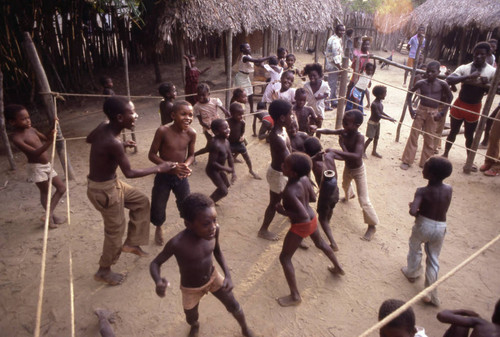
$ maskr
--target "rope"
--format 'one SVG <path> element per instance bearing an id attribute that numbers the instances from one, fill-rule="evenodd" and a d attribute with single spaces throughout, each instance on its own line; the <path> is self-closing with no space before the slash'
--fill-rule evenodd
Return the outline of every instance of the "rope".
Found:
<path id="1" fill-rule="evenodd" d="M 412 305 L 436 288 L 442 283 L 452 276 L 475 259 L 481 254 L 489 248 L 500 239 L 500 234 L 494 238 L 473 254 L 431 285 L 420 292 L 402 306 L 392 313 L 380 321 L 357 337 L 365 337 L 379 329 L 398 316 Z"/>

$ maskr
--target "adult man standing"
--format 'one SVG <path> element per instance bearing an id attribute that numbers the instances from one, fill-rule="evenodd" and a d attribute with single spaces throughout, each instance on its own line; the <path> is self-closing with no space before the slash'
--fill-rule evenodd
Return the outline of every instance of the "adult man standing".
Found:
<path id="1" fill-rule="evenodd" d="M 458 67 L 446 80 L 450 86 L 462 82 L 462 85 L 458 96 L 450 110 L 450 132 L 447 139 L 443 156 L 448 157 L 449 152 L 454 142 L 463 122 L 465 121 L 465 129 L 464 133 L 466 141 L 465 144 L 468 151 L 472 145 L 475 131 L 479 119 L 482 103 L 480 102 L 489 89 L 484 85 L 492 81 L 496 68 L 486 63 L 486 58 L 491 48 L 489 42 L 480 42 L 473 48 L 473 62 Z M 477 168 L 473 164 L 472 171 L 477 171 Z"/>
<path id="2" fill-rule="evenodd" d="M 407 48 L 409 52 L 408 60 L 407 65 L 409 67 L 413 67 L 415 60 L 418 60 L 420 55 L 423 55 L 422 52 L 425 46 L 425 27 L 421 26 L 418 29 L 417 34 L 411 37 L 407 45 Z M 406 82 L 409 71 L 405 71 L 404 78 L 403 86 L 406 86 Z M 419 44 L 421 42 L 421 49 L 419 55 L 416 55 Z"/>
<path id="3" fill-rule="evenodd" d="M 344 53 L 343 50 L 343 45 L 342 38 L 345 33 L 345 26 L 342 24 L 338 24 L 335 29 L 335 33 L 328 40 L 326 50 L 325 49 L 326 63 L 325 70 L 328 72 L 333 72 L 328 74 L 328 83 L 330 87 L 330 99 L 335 99 L 335 101 L 331 101 L 330 105 L 333 109 L 337 107 L 337 92 L 338 70 L 341 70 L 342 57 Z"/>

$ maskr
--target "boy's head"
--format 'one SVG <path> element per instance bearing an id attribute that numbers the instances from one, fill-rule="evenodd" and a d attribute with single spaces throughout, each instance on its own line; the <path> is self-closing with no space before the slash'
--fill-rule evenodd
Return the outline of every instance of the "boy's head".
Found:
<path id="1" fill-rule="evenodd" d="M 362 112 L 356 109 L 354 109 L 346 112 L 345 112 L 342 123 L 343 124 L 343 128 L 347 131 L 353 131 L 357 130 L 362 123 L 363 121 L 363 116 Z"/>
<path id="2" fill-rule="evenodd" d="M 452 164 L 447 158 L 435 156 L 428 159 L 424 165 L 423 174 L 424 178 L 429 180 L 433 179 L 439 181 L 441 181 L 450 176 L 452 172 Z"/>
<path id="3" fill-rule="evenodd" d="M 353 48 L 357 49 L 358 47 L 359 49 L 361 38 L 360 36 L 355 36 L 353 39 Z"/>
<path id="4" fill-rule="evenodd" d="M 293 67 L 294 63 L 295 65 L 296 59 L 296 58 L 294 54 L 288 54 L 286 57 L 286 63 L 288 67 Z"/>
<path id="5" fill-rule="evenodd" d="M 286 157 L 282 166 L 282 170 L 284 175 L 290 178 L 300 178 L 309 174 L 311 170 L 312 164 L 310 157 L 303 153 L 298 152 L 294 152 Z"/>
<path id="6" fill-rule="evenodd" d="M 490 44 L 491 49 L 491 53 L 493 54 L 495 53 L 497 48 L 498 42 L 496 39 L 491 39 L 487 42 Z"/>
<path id="7" fill-rule="evenodd" d="M 294 80 L 294 72 L 290 70 L 283 72 L 283 74 L 281 76 L 281 90 L 282 92 L 286 91 L 291 88 L 292 85 Z"/>
<path id="8" fill-rule="evenodd" d="M 7 122 L 11 125 L 17 128 L 24 129 L 31 127 L 31 122 L 29 114 L 25 107 L 21 105 L 15 104 L 10 104 L 4 107 L 4 115 Z"/>
<path id="9" fill-rule="evenodd" d="M 272 118 L 277 126 L 288 126 L 291 122 L 291 115 L 292 111 L 291 110 L 292 106 L 289 102 L 281 99 L 279 99 L 272 102 L 269 107 L 269 113 Z"/>
<path id="10" fill-rule="evenodd" d="M 280 46 L 277 50 L 277 57 L 280 59 L 285 58 L 287 53 L 287 50 L 285 48 L 281 47 Z"/>
<path id="11" fill-rule="evenodd" d="M 113 83 L 112 79 L 108 76 L 102 76 L 100 79 L 100 84 L 105 88 L 113 88 Z"/>
<path id="12" fill-rule="evenodd" d="M 336 28 L 335 26 L 335 31 L 336 35 L 340 37 L 341 38 L 342 38 L 346 31 L 345 28 L 346 27 L 342 24 L 337 24 Z"/>
<path id="13" fill-rule="evenodd" d="M 321 144 L 318 138 L 314 137 L 309 137 L 305 140 L 304 145 L 304 147 L 305 153 L 309 155 L 311 157 L 315 155 L 320 152 L 321 152 L 322 148 Z"/>
<path id="14" fill-rule="evenodd" d="M 257 103 L 257 110 L 266 110 L 267 107 L 266 102 L 263 102 L 261 101 Z"/>
<path id="15" fill-rule="evenodd" d="M 244 54 L 249 54 L 251 53 L 251 49 L 249 44 L 247 43 L 242 43 L 244 44 L 240 44 L 240 52 L 242 52 Z"/>
<path id="16" fill-rule="evenodd" d="M 491 45 L 487 42 L 480 42 L 475 45 L 475 46 L 473 50 L 473 62 L 476 67 L 481 68 L 484 64 L 486 62 L 486 58 L 488 54 L 489 54 L 491 50 Z"/>
<path id="17" fill-rule="evenodd" d="M 177 94 L 175 85 L 169 82 L 165 82 L 161 84 L 160 85 L 158 89 L 160 95 L 166 99 L 175 99 L 176 95 Z"/>
<path id="18" fill-rule="evenodd" d="M 271 65 L 275 66 L 279 64 L 278 58 L 275 56 L 271 56 L 268 61 L 268 64 Z"/>
<path id="19" fill-rule="evenodd" d="M 417 331 L 415 327 L 415 315 L 411 307 L 392 320 L 380 329 L 380 337 L 413 337 Z M 403 301 L 392 299 L 390 299 L 383 302 L 379 309 L 378 320 L 380 321 L 395 311 L 400 307 L 405 304 Z"/>
<path id="20" fill-rule="evenodd" d="M 354 31 L 354 29 L 350 28 L 348 29 L 347 29 L 345 34 L 347 35 L 345 36 L 351 37 Z"/>
<path id="21" fill-rule="evenodd" d="M 113 96 L 106 99 L 103 105 L 103 110 L 110 122 L 118 122 L 124 128 L 129 129 L 133 127 L 138 116 L 135 111 L 134 104 L 126 98 L 121 96 Z"/>
<path id="22" fill-rule="evenodd" d="M 215 209 L 213 200 L 210 198 L 200 193 L 192 193 L 183 200 L 181 204 L 181 217 L 184 218 L 185 226 L 199 237 L 209 240 L 215 238 L 217 223 L 217 214 Z"/>
<path id="23" fill-rule="evenodd" d="M 306 90 L 303 88 L 298 88 L 295 92 L 295 101 L 296 107 L 301 109 L 302 108 L 305 106 L 307 98 Z"/>
<path id="24" fill-rule="evenodd" d="M 200 83 L 197 87 L 197 99 L 200 103 L 204 104 L 209 102 L 210 92 L 210 88 L 208 84 L 204 83 Z"/>
<path id="25" fill-rule="evenodd" d="M 369 76 L 372 76 L 374 74 L 375 68 L 374 64 L 370 62 L 368 62 L 364 64 L 364 69 L 365 73 Z"/>
<path id="26" fill-rule="evenodd" d="M 233 99 L 238 102 L 241 103 L 245 104 L 248 102 L 248 98 L 246 93 L 244 89 L 240 88 L 236 88 L 233 92 Z"/>
<path id="27" fill-rule="evenodd" d="M 298 125 L 295 119 L 292 119 L 291 123 L 287 126 L 287 131 L 288 135 L 293 137 L 294 136 L 297 134 L 298 130 Z"/>
<path id="28" fill-rule="evenodd" d="M 441 64 L 437 61 L 431 61 L 427 64 L 426 75 L 427 80 L 432 81 L 436 79 L 438 74 L 440 73 L 440 68 Z"/>
<path id="29" fill-rule="evenodd" d="M 193 120 L 193 109 L 192 104 L 184 100 L 174 102 L 172 110 L 171 115 L 175 125 L 184 130 L 189 127 Z"/>
<path id="30" fill-rule="evenodd" d="M 196 65 L 196 61 L 197 61 L 195 56 L 191 54 L 188 54 L 187 57 L 188 58 L 190 63 L 191 63 L 191 67 L 194 67 Z"/>
<path id="31" fill-rule="evenodd" d="M 371 38 L 366 36 L 363 36 L 362 39 L 361 47 L 361 51 L 364 53 L 367 53 L 369 51 L 371 44 Z"/>
<path id="32" fill-rule="evenodd" d="M 375 97 L 379 99 L 384 99 L 387 93 L 387 87 L 386 87 L 382 85 L 377 85 L 373 88 L 372 93 L 374 96 Z"/>
<path id="33" fill-rule="evenodd" d="M 417 33 L 420 36 L 424 36 L 425 34 L 425 28 L 422 24 L 421 26 L 419 26 Z"/>
<path id="34" fill-rule="evenodd" d="M 221 137 L 226 139 L 229 137 L 230 133 L 230 129 L 228 124 L 226 120 L 224 119 L 216 119 L 211 122 L 211 129 L 215 136 Z"/>
<path id="35" fill-rule="evenodd" d="M 322 66 L 318 63 L 314 63 L 312 64 L 307 64 L 304 68 L 304 73 L 308 76 L 311 83 L 311 84 L 315 84 L 320 80 L 323 78 L 323 71 Z"/>
<path id="36" fill-rule="evenodd" d="M 492 317 L 492 323 L 497 324 L 495 325 L 500 325 L 500 300 L 498 300 L 495 306 L 495 308 Z"/>
<path id="37" fill-rule="evenodd" d="M 236 120 L 241 121 L 243 118 L 244 110 L 241 104 L 237 102 L 233 102 L 230 106 L 229 110 L 231 115 L 231 118 Z"/>

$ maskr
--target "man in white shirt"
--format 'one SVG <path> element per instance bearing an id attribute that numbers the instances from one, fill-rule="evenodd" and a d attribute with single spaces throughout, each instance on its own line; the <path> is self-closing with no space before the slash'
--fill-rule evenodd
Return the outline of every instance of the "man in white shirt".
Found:
<path id="1" fill-rule="evenodd" d="M 343 53 L 343 45 L 342 38 L 345 33 L 345 26 L 342 24 L 338 24 L 335 29 L 335 33 L 328 39 L 327 46 L 325 52 L 326 60 L 326 64 L 325 68 L 326 72 L 335 72 L 328 74 L 328 83 L 330 87 L 330 99 L 337 99 L 337 85 L 338 77 L 339 73 L 337 71 L 341 69 L 342 59 Z M 337 105 L 337 100 L 331 101 L 330 106 L 335 109 Z"/>

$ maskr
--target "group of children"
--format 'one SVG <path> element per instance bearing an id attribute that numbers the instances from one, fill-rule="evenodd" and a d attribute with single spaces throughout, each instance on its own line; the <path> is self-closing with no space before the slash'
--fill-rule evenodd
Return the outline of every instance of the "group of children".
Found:
<path id="1" fill-rule="evenodd" d="M 244 336 L 254 336 L 246 323 L 242 309 L 232 294 L 232 280 L 219 244 L 219 229 L 215 203 L 227 195 L 229 186 L 236 180 L 234 162 L 238 154 L 242 155 L 253 178 L 261 179 L 253 170 L 245 143 L 244 104 L 249 100 L 244 89 L 236 89 L 228 112 L 218 98 L 211 98 L 209 85 L 197 84 L 194 108 L 188 101 L 176 101 L 176 87 L 165 82 L 158 90 L 165 99 L 160 104 L 161 125 L 156 131 L 147 157 L 156 165 L 145 169 L 132 169 L 125 153 L 125 147 L 135 147 L 134 141 L 123 142 L 118 138 L 122 130 L 133 128 L 137 117 L 133 103 L 122 97 L 107 98 L 102 109 L 108 118 L 88 135 L 87 142 L 91 145 L 87 195 L 94 206 L 103 216 L 105 232 L 104 247 L 94 279 L 113 285 L 123 282 L 125 275 L 112 272 L 111 267 L 123 252 L 144 256 L 148 255 L 140 246 L 149 243 L 149 221 L 156 227 L 155 243 L 164 244 L 162 226 L 166 218 L 165 210 L 171 191 L 175 194 L 178 210 L 187 228 L 167 242 L 164 249 L 151 263 L 151 272 L 158 296 L 164 296 L 168 281 L 160 276 L 160 266 L 174 254 L 179 265 L 184 311 L 194 337 L 198 332 L 198 302 L 210 290 L 238 320 Z M 383 112 L 382 102 L 386 94 L 386 87 L 375 86 L 372 92 L 375 98 L 372 104 L 366 139 L 358 130 L 363 121 L 363 113 L 357 108 L 344 113 L 342 129 L 334 130 L 321 128 L 324 115 L 324 100 L 329 94 L 320 64 L 310 64 L 304 70 L 310 81 L 302 88 L 294 90 L 293 103 L 283 95 L 274 96 L 267 113 L 265 105 L 256 106 L 266 130 L 258 137 L 268 139 L 271 156 L 271 162 L 266 174 L 270 198 L 258 236 L 268 240 L 278 240 L 278 236 L 268 230 L 276 212 L 288 217 L 291 223 L 279 258 L 291 293 L 277 300 L 281 306 L 298 305 L 301 301 L 291 258 L 304 239 L 310 235 L 317 248 L 324 252 L 333 265 L 329 270 L 333 275 L 343 275 L 344 271 L 334 254 L 339 248 L 331 233 L 330 222 L 334 208 L 339 199 L 335 160 L 345 161 L 342 185 L 346 201 L 355 197 L 351 184 L 354 180 L 367 229 L 362 238 L 369 241 L 374 237 L 379 220 L 368 195 L 366 172 L 363 161 L 367 147 L 373 141 L 372 156 L 381 157 L 377 151 L 381 119 L 395 120 Z M 427 255 L 426 287 L 436 281 L 439 268 L 438 258 L 446 230 L 446 214 L 451 201 L 452 189 L 442 181 L 451 174 L 452 168 L 448 159 L 432 156 L 424 164 L 423 177 L 428 180 L 428 185 L 418 189 L 410 206 L 410 214 L 416 218 L 410 239 L 407 266 L 402 269 L 404 276 L 412 283 L 421 275 L 421 244 L 425 243 Z M 64 185 L 50 166 L 47 154 L 54 132 L 45 137 L 32 127 L 25 107 L 12 105 L 5 108 L 6 118 L 15 129 L 10 139 L 27 155 L 33 179 L 39 188 L 43 207 L 47 202 L 48 177 L 56 187 L 52 200 L 50 224 L 54 225 L 62 221 L 52 213 L 65 191 Z M 188 180 L 195 157 L 207 152 L 209 156 L 205 172 L 217 188 L 209 197 L 191 192 Z M 136 178 L 156 173 L 150 202 L 144 194 L 117 178 L 116 171 L 118 165 L 126 178 Z M 198 117 L 208 144 L 195 153 L 196 132 L 191 126 L 194 117 Z M 318 138 L 322 135 L 339 135 L 340 149 L 323 149 Z M 289 69 L 281 75 L 281 90 L 290 88 L 295 72 Z M 440 302 L 434 290 L 424 301 L 436 305 Z M 422 95 L 437 95 L 433 86 L 428 94 L 425 84 L 419 84 Z M 429 63 L 427 81 L 432 84 L 434 65 Z M 222 277 L 213 265 L 212 253 L 224 273 Z M 318 220 L 329 242 L 323 242 L 317 225 Z M 125 207 L 130 210 L 128 225 L 124 213 Z M 317 200 L 317 212 L 309 205 Z M 187 58 L 192 69 L 194 64 L 193 58 Z M 249 48 L 243 47 L 244 55 L 249 55 Z M 248 57 L 249 62 L 265 61 Z M 227 119 L 219 118 L 218 108 Z M 318 186 L 319 194 L 317 198 L 314 185 Z M 126 241 L 121 242 L 126 229 Z M 310 178 L 312 172 L 316 183 Z"/>

